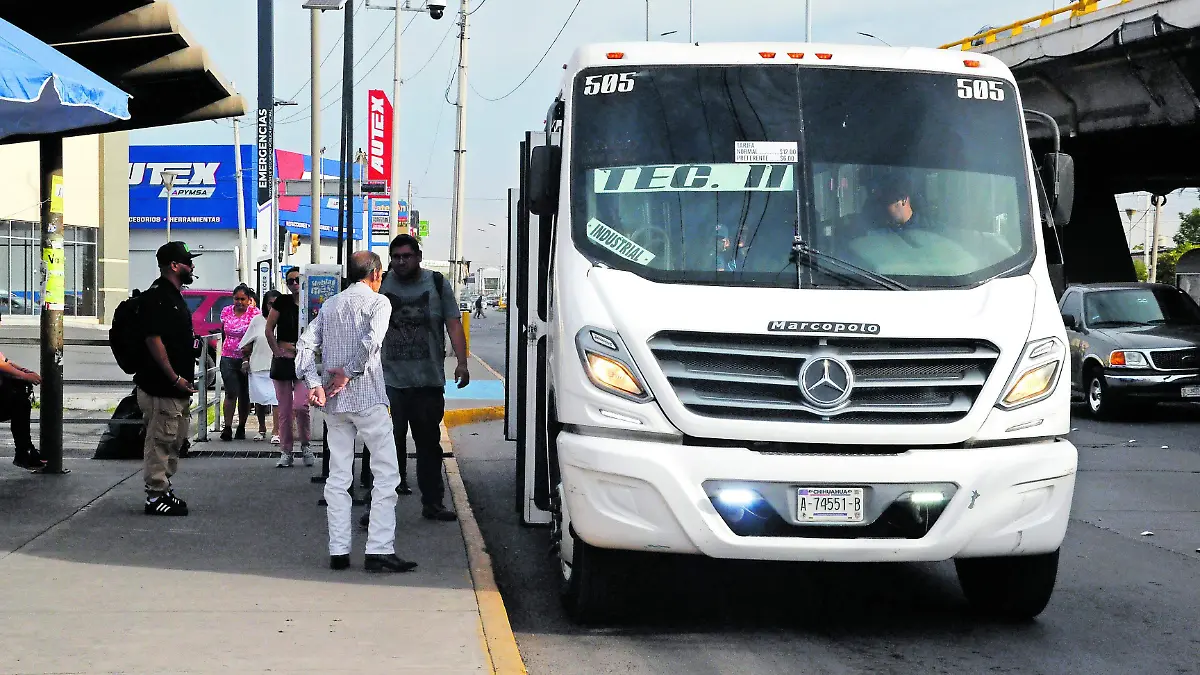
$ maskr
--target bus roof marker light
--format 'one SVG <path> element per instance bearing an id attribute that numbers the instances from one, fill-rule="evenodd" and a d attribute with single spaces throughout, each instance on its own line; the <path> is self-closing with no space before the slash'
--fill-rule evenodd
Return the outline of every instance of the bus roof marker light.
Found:
<path id="1" fill-rule="evenodd" d="M 773 59 L 777 56 L 776 52 L 761 51 L 763 52 L 759 52 L 760 56 L 765 59 Z"/>
<path id="2" fill-rule="evenodd" d="M 823 60 L 828 60 L 832 59 L 832 53 L 816 53 L 815 55 L 818 59 Z"/>
<path id="3" fill-rule="evenodd" d="M 805 54 L 802 52 L 788 52 L 788 56 L 793 59 L 803 59 Z"/>
<path id="4" fill-rule="evenodd" d="M 980 61 L 971 59 L 965 59 L 963 62 L 964 66 L 971 68 L 979 68 L 981 65 Z"/>
<path id="5" fill-rule="evenodd" d="M 611 60 L 618 60 L 623 59 L 625 55 L 624 52 L 607 52 L 607 58 Z"/>

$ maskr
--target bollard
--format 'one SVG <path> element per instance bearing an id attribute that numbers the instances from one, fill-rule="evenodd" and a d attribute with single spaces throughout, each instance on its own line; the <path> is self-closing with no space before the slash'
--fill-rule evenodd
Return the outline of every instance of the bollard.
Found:
<path id="1" fill-rule="evenodd" d="M 470 354 L 470 321 L 471 315 L 470 311 L 461 312 L 462 316 L 462 322 L 467 354 Z"/>

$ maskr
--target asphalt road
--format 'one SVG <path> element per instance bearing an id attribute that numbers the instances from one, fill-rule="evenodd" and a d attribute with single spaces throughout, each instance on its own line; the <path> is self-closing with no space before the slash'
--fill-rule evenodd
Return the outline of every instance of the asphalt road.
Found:
<path id="1" fill-rule="evenodd" d="M 513 504 L 514 447 L 502 440 L 502 424 L 495 422 L 452 429 L 456 452 L 473 506 L 495 564 L 497 577 L 522 654 L 532 674 L 655 673 L 1023 673 L 1200 673 L 1200 406 L 1156 409 L 1146 420 L 1101 423 L 1079 417 L 1071 437 L 1080 449 L 1081 464 L 1073 516 L 1064 546 L 1057 589 L 1049 607 L 1034 623 L 1012 625 L 977 618 L 967 608 L 950 563 L 853 565 L 750 563 L 687 558 L 652 559 L 630 582 L 634 601 L 625 621 L 602 627 L 582 629 L 571 624 L 558 604 L 555 563 L 548 553 L 548 531 L 519 527 Z M 504 334 L 485 326 L 473 329 L 473 351 L 481 356 L 503 354 L 503 344 L 484 344 Z"/>

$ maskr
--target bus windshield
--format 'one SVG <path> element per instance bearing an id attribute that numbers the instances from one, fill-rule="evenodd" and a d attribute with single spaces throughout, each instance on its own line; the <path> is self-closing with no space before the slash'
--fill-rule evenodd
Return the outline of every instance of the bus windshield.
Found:
<path id="1" fill-rule="evenodd" d="M 607 67 L 583 70 L 575 82 L 571 137 L 572 236 L 579 249 L 595 261 L 658 281 L 726 285 L 882 288 L 870 275 L 896 280 L 901 288 L 958 288 L 1028 269 L 1035 254 L 1023 124 L 1014 88 L 1004 80 L 934 73 L 772 65 L 722 66 Z M 797 255 L 807 248 L 821 255 Z"/>

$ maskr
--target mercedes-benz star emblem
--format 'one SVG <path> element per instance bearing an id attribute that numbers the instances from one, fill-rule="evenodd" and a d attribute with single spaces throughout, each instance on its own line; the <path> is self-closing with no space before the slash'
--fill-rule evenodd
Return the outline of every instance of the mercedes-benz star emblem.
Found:
<path id="1" fill-rule="evenodd" d="M 800 390 L 805 399 L 815 406 L 826 409 L 837 407 L 846 402 L 850 397 L 853 386 L 853 373 L 848 364 L 838 359 L 830 357 L 818 357 L 807 361 L 800 370 L 799 379 Z"/>

